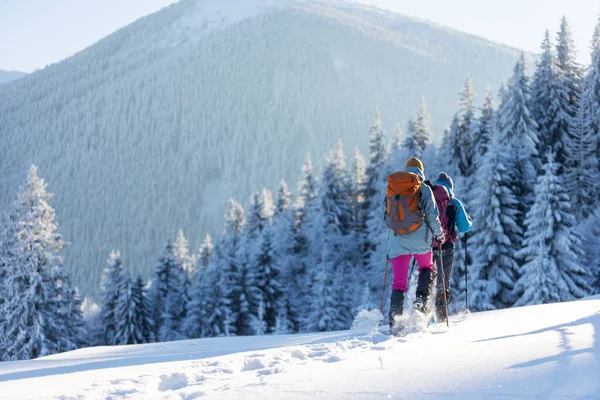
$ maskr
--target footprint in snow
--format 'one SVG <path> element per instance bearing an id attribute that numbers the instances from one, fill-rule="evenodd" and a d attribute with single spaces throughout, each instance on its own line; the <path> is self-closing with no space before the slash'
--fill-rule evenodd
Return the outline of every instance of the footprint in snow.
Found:
<path id="1" fill-rule="evenodd" d="M 305 360 L 307 357 L 306 353 L 302 350 L 298 349 L 294 349 L 295 350 L 292 350 L 291 355 L 294 359 L 295 358 L 302 360 Z"/>
<path id="2" fill-rule="evenodd" d="M 244 364 L 241 371 L 243 372 L 246 371 L 252 371 L 260 369 L 266 368 L 266 366 L 260 359 L 256 358 L 248 358 L 244 360 Z"/>
<path id="3" fill-rule="evenodd" d="M 158 389 L 159 391 L 178 390 L 188 386 L 188 379 L 186 375 L 182 373 L 171 373 L 173 374 L 163 375 L 160 377 L 160 381 Z"/>
<path id="4" fill-rule="evenodd" d="M 342 360 L 342 358 L 336 355 L 332 355 L 322 361 L 329 363 L 338 362 Z"/>

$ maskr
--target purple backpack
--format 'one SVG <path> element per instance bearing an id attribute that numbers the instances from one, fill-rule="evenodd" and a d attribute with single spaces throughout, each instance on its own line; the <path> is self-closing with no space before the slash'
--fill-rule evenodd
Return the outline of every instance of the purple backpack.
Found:
<path id="1" fill-rule="evenodd" d="M 442 185 L 435 185 L 428 183 L 434 195 L 439 213 L 439 217 L 442 228 L 445 235 L 445 243 L 449 242 L 456 243 L 458 239 L 455 225 L 456 221 L 456 205 L 450 203 L 451 198 L 446 188 Z"/>

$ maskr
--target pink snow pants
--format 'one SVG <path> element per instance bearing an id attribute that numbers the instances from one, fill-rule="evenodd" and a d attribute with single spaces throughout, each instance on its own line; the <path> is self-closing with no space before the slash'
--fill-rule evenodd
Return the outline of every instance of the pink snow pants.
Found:
<path id="1" fill-rule="evenodd" d="M 402 255 L 391 259 L 393 274 L 392 290 L 400 290 L 404 292 L 408 291 L 407 283 L 408 279 L 409 264 L 412 257 L 415 258 L 418 265 L 418 272 L 424 269 L 428 269 L 435 273 L 432 257 L 432 250 L 424 254 L 414 254 Z"/>

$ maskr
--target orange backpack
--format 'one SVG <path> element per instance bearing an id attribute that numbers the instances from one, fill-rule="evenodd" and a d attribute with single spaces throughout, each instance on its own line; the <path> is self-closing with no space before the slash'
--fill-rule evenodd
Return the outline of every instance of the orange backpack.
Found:
<path id="1" fill-rule="evenodd" d="M 387 205 L 385 219 L 389 228 L 396 234 L 408 234 L 418 229 L 423 222 L 424 214 L 420 208 L 420 203 L 422 179 L 417 174 L 409 172 L 397 172 L 388 176 L 388 183 L 386 201 Z"/>

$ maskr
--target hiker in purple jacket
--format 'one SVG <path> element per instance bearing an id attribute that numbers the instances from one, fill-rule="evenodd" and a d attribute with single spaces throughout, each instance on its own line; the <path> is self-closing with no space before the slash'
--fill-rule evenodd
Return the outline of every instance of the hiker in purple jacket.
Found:
<path id="1" fill-rule="evenodd" d="M 446 297 L 449 304 L 452 298 L 449 288 L 454 260 L 454 250 L 458 237 L 457 230 L 462 233 L 468 232 L 472 228 L 472 223 L 471 219 L 466 212 L 462 203 L 453 196 L 453 182 L 448 174 L 441 172 L 436 181 L 431 187 L 433 193 L 438 207 L 441 225 L 445 235 L 445 241 L 441 243 L 443 267 L 443 275 L 440 269 L 439 247 L 439 243 L 434 240 L 432 244 L 433 250 L 433 260 L 437 274 L 436 283 L 436 297 L 435 301 L 436 311 L 436 316 L 438 321 L 445 319 L 446 311 L 446 305 L 444 301 L 443 290 L 446 289 Z M 444 286 L 442 286 L 443 277 L 445 278 Z"/>

